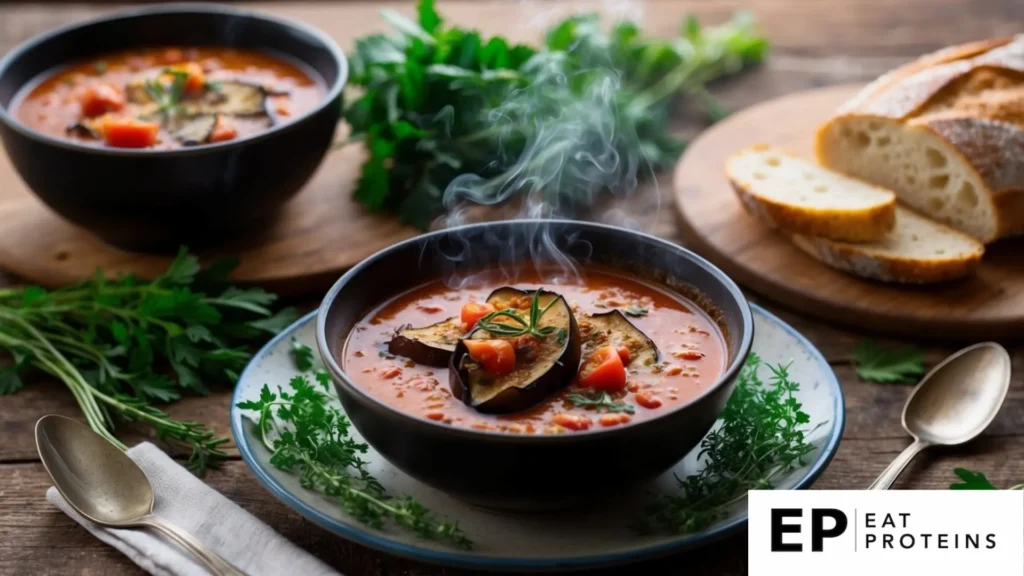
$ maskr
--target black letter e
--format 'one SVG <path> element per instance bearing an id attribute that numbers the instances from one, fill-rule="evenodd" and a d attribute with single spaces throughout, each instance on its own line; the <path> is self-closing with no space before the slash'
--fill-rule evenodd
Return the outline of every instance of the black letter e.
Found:
<path id="1" fill-rule="evenodd" d="M 798 543 L 783 543 L 782 538 L 784 533 L 801 533 L 801 526 L 794 524 L 783 524 L 783 518 L 798 518 L 802 517 L 802 509 L 771 509 L 771 552 L 802 552 L 802 544 Z"/>

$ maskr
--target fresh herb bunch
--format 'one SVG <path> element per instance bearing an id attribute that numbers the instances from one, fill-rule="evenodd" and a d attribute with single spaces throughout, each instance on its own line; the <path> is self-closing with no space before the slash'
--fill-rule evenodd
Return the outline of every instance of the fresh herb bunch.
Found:
<path id="1" fill-rule="evenodd" d="M 532 298 L 528 317 L 524 318 L 517 308 L 508 308 L 492 312 L 477 320 L 477 326 L 495 335 L 510 336 L 530 335 L 542 339 L 557 330 L 561 331 L 558 338 L 560 344 L 564 342 L 564 337 L 560 334 L 566 330 L 552 326 L 539 327 L 539 321 L 544 315 L 559 299 L 553 298 L 542 310 L 539 305 L 539 298 L 542 290 L 537 290 Z M 507 318 L 512 322 L 497 322 L 497 318 Z"/>
<path id="2" fill-rule="evenodd" d="M 913 383 L 926 373 L 923 353 L 912 346 L 907 346 L 899 348 L 888 347 L 869 340 L 865 340 L 857 344 L 854 350 L 854 361 L 857 365 L 857 374 L 862 380 L 883 383 Z"/>
<path id="3" fill-rule="evenodd" d="M 330 376 L 319 370 L 314 376 L 317 384 L 311 383 L 307 375 L 297 375 L 289 382 L 290 392 L 279 387 L 277 394 L 264 384 L 259 400 L 240 402 L 237 407 L 257 412 L 255 424 L 263 443 L 272 454 L 270 463 L 283 470 L 298 473 L 301 485 L 305 488 L 321 492 L 335 499 L 345 511 L 359 521 L 380 529 L 386 520 L 390 520 L 424 538 L 444 540 L 459 547 L 470 548 L 472 543 L 457 524 L 439 520 L 420 503 L 410 496 L 394 497 L 388 494 L 383 487 L 366 469 L 366 462 L 359 457 L 369 449 L 366 444 L 355 441 L 349 434 L 350 421 L 334 406 L 335 402 L 330 393 Z M 312 357 L 312 349 L 293 339 L 291 346 L 292 361 Z M 303 361 L 296 367 L 305 372 L 310 371 L 313 366 Z"/>
<path id="4" fill-rule="evenodd" d="M 199 423 L 176 420 L 151 404 L 178 400 L 185 391 L 207 395 L 206 381 L 219 380 L 234 382 L 251 355 L 246 345 L 283 329 L 297 317 L 293 309 L 273 313 L 269 307 L 277 297 L 258 288 L 240 289 L 230 285 L 227 276 L 238 261 L 227 258 L 200 272 L 198 259 L 182 249 L 164 274 L 152 281 L 142 281 L 131 275 L 109 281 L 99 269 L 94 277 L 75 285 L 50 291 L 34 286 L 0 291 L 0 347 L 14 357 L 14 364 L 0 371 L 0 394 L 12 394 L 24 386 L 19 374 L 34 367 L 61 379 L 71 390 L 91 427 L 115 445 L 125 448 L 113 435 L 116 422 L 142 422 L 152 427 L 162 441 L 192 449 L 188 465 L 198 472 L 225 455 L 219 448 L 228 441 Z"/>
<path id="5" fill-rule="evenodd" d="M 715 120 L 725 111 L 706 91 L 706 83 L 762 60 L 768 47 L 748 14 L 740 14 L 723 26 L 703 30 L 694 16 L 685 19 L 680 37 L 672 39 L 647 38 L 633 22 L 619 22 L 605 32 L 595 14 L 571 16 L 548 30 L 541 49 L 512 44 L 500 37 L 485 39 L 476 31 L 444 26 L 431 0 L 418 2 L 418 23 L 388 10 L 382 14 L 397 30 L 393 35 L 377 34 L 358 40 L 352 57 L 350 83 L 364 90 L 344 111 L 355 139 L 364 139 L 369 153 L 354 194 L 357 200 L 373 209 L 394 212 L 404 222 L 424 228 L 452 202 L 443 198 L 451 183 L 460 175 L 479 176 L 490 183 L 473 189 L 470 198 L 489 205 L 536 188 L 541 181 L 557 206 L 589 205 L 593 195 L 650 174 L 650 170 L 674 162 L 683 145 L 666 132 L 672 99 L 679 94 L 694 95 L 704 103 Z M 622 159 L 611 173 L 594 163 L 595 158 Z M 595 99 L 601 110 L 600 118 L 594 115 Z"/>
<path id="6" fill-rule="evenodd" d="M 158 105 L 155 114 L 167 112 L 172 114 L 177 112 L 184 94 L 189 76 L 187 72 L 165 68 L 161 74 L 171 76 L 171 82 L 166 86 L 159 78 L 145 80 L 143 87 L 148 96 Z"/>
<path id="7" fill-rule="evenodd" d="M 660 495 L 649 506 L 647 519 L 640 528 L 648 530 L 658 529 L 676 533 L 688 533 L 700 531 L 723 517 L 733 504 L 745 498 L 750 489 L 772 489 L 774 478 L 803 464 L 803 458 L 815 448 L 806 437 L 824 422 L 809 430 L 809 417 L 794 396 L 800 385 L 791 379 L 785 366 L 764 364 L 771 374 L 768 382 L 763 382 L 758 374 L 763 362 L 752 352 L 739 375 L 735 389 L 720 417 L 720 426 L 712 430 L 702 441 L 700 457 L 705 465 L 700 472 L 679 480 L 680 491 L 679 495 Z"/>
<path id="8" fill-rule="evenodd" d="M 960 482 L 954 483 L 948 487 L 952 490 L 998 490 L 998 488 L 991 483 L 983 473 L 971 471 L 963 468 L 955 468 L 954 473 L 960 480 Z M 1024 483 L 1007 488 L 1007 490 L 1024 490 Z"/>
<path id="9" fill-rule="evenodd" d="M 617 401 L 613 399 L 609 393 L 604 391 L 588 395 L 577 393 L 570 393 L 565 398 L 577 406 L 586 408 L 590 407 L 594 408 L 596 412 L 621 413 L 626 413 L 631 414 L 635 413 L 635 407 L 627 402 Z"/>

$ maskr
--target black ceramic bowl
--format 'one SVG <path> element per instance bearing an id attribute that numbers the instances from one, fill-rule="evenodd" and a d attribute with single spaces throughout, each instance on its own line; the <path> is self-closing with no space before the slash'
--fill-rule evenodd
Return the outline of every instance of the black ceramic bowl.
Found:
<path id="1" fill-rule="evenodd" d="M 456 497 L 493 508 L 551 508 L 568 506 L 596 494 L 616 493 L 658 475 L 677 463 L 699 442 L 716 420 L 734 387 L 734 379 L 752 344 L 753 323 L 748 303 L 736 285 L 723 272 L 690 251 L 651 236 L 611 226 L 567 221 L 542 222 L 521 220 L 472 225 L 428 234 L 395 245 L 366 259 L 339 279 L 323 300 L 317 318 L 317 340 L 320 353 L 333 378 L 346 413 L 364 438 L 391 463 L 418 479 Z M 415 286 L 477 266 L 500 266 L 507 270 L 545 259 L 551 244 L 583 265 L 594 262 L 655 281 L 701 303 L 723 328 L 728 346 L 727 368 L 721 379 L 690 403 L 653 419 L 626 426 L 560 435 L 514 435 L 457 428 L 398 411 L 361 390 L 344 371 L 339 360 L 344 339 L 364 314 L 390 297 Z"/>
<path id="2" fill-rule="evenodd" d="M 169 250 L 184 242 L 194 246 L 253 229 L 268 222 L 283 203 L 300 190 L 319 165 L 330 146 L 340 114 L 341 92 L 347 77 L 347 63 L 341 50 L 326 34 L 306 25 L 274 16 L 213 4 L 172 4 L 125 11 L 41 34 L 12 50 L 0 62 L 0 136 L 13 163 L 23 180 L 51 209 L 116 246 L 139 250 Z M 234 141 L 168 151 L 99 148 L 53 138 L 32 130 L 11 116 L 10 105 L 21 89 L 40 75 L 84 58 L 135 47 L 162 45 L 191 46 L 213 45 L 254 49 L 275 53 L 303 65 L 322 79 L 326 93 L 320 105 L 306 114 L 261 133 Z"/>

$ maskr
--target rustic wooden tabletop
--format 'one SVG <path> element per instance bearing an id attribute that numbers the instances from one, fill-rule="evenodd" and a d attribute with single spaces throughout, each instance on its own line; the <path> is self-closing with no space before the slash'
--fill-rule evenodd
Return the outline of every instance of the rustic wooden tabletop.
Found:
<path id="1" fill-rule="evenodd" d="M 662 0 L 562 3 L 527 0 L 492 0 L 484 2 L 440 0 L 440 7 L 447 20 L 524 40 L 534 39 L 546 21 L 574 9 L 640 10 L 644 28 L 654 35 L 674 35 L 684 14 L 691 10 L 707 22 L 723 21 L 735 9 L 748 8 L 754 11 L 774 45 L 767 64 L 755 71 L 713 87 L 733 110 L 782 94 L 835 83 L 865 81 L 921 53 L 951 43 L 1019 32 L 1024 26 L 1024 4 L 1013 0 L 866 0 Z M 0 574 L 137 574 L 139 569 L 45 502 L 44 493 L 50 483 L 36 455 L 32 432 L 35 421 L 44 413 L 79 414 L 73 399 L 57 381 L 37 381 L 16 395 L 0 397 Z M 850 360 L 855 343 L 869 334 L 845 330 L 759 300 L 803 333 L 826 355 L 842 383 L 847 403 L 847 427 L 837 455 L 814 489 L 854 489 L 866 487 L 909 442 L 899 420 L 910 387 L 859 382 Z M 469 572 L 429 566 L 382 554 L 340 539 L 301 518 L 265 491 L 236 456 L 205 478 L 214 488 L 341 572 L 351 576 L 395 574 L 457 575 Z M 902 476 L 895 488 L 944 489 L 954 479 L 952 468 L 962 466 L 983 471 L 996 485 L 1007 486 L 1024 481 L 1024 410 L 1024 347 L 1012 346 L 1015 374 L 1006 405 L 984 436 L 966 447 L 922 454 Z M 321 27 L 347 48 L 356 37 L 384 28 L 377 11 L 388 4 L 410 13 L 412 2 L 258 3 L 259 8 L 295 17 Z M 746 573 L 746 536 L 741 534 L 692 552 L 606 572 L 610 574 L 680 574 L 737 575 Z M 114 9 L 112 5 L 44 3 L 0 5 L 0 53 L 44 30 Z M 228 436 L 229 389 L 220 389 L 208 397 L 187 399 L 170 408 L 174 415 L 207 423 Z M 679 239 L 666 178 L 662 178 L 663 202 L 656 232 L 669 239 Z M 926 351 L 929 363 L 935 363 L 953 349 L 919 343 Z M 691 135 L 702 127 L 680 117 L 678 132 Z M 17 279 L 2 277 L 8 285 Z"/>

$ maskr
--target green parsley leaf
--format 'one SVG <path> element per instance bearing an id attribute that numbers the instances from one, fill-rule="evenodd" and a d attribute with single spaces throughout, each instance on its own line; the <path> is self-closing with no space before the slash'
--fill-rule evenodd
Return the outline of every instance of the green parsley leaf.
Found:
<path id="1" fill-rule="evenodd" d="M 949 489 L 954 490 L 996 490 L 997 488 L 991 484 L 984 474 L 972 471 L 962 468 L 955 468 L 954 473 L 962 482 L 950 484 Z"/>
<path id="2" fill-rule="evenodd" d="M 304 372 L 313 369 L 313 351 L 310 347 L 303 344 L 293 337 L 290 344 L 290 353 L 296 368 Z"/>
<path id="3" fill-rule="evenodd" d="M 868 339 L 857 344 L 854 351 L 854 361 L 857 365 L 857 374 L 862 380 L 884 383 L 913 383 L 921 376 L 925 374 L 924 356 L 920 351 L 911 346 L 895 348 L 877 344 Z"/>

